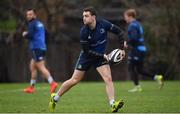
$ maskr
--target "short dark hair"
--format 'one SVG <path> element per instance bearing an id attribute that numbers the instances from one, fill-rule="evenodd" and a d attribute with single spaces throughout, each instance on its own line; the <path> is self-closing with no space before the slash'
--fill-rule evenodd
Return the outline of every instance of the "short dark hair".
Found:
<path id="1" fill-rule="evenodd" d="M 95 15 L 96 17 L 97 14 L 95 8 L 91 6 L 85 8 L 84 7 L 83 12 L 88 12 L 89 11 L 91 15 Z"/>
<path id="2" fill-rule="evenodd" d="M 26 8 L 26 12 L 32 10 L 36 15 L 36 9 L 32 8 L 28 8 L 27 10 Z"/>
<path id="3" fill-rule="evenodd" d="M 132 16 L 130 17 L 136 18 L 137 14 L 135 9 L 129 9 L 125 11 L 125 14 L 127 14 L 127 16 Z"/>

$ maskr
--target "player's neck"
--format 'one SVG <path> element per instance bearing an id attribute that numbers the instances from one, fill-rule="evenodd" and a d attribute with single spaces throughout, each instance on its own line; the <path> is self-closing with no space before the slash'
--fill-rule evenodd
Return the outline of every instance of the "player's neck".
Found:
<path id="1" fill-rule="evenodd" d="M 95 29 L 96 25 L 96 21 L 97 20 L 93 21 L 94 22 L 90 24 L 89 27 L 91 30 Z"/>
<path id="2" fill-rule="evenodd" d="M 37 18 L 32 18 L 32 19 L 28 21 L 30 22 L 36 19 Z"/>
<path id="3" fill-rule="evenodd" d="M 129 21 L 130 23 L 136 20 L 135 18 L 131 18 Z"/>

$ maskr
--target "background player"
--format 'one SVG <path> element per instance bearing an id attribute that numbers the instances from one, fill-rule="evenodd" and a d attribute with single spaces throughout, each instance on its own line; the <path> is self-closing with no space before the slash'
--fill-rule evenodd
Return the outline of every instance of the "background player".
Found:
<path id="1" fill-rule="evenodd" d="M 142 26 L 139 21 L 136 20 L 136 13 L 135 9 L 129 9 L 124 12 L 124 17 L 125 21 L 128 23 L 128 40 L 129 41 L 125 42 L 125 47 L 128 47 L 130 50 L 128 58 L 128 62 L 129 68 L 128 68 L 132 79 L 135 85 L 135 87 L 128 92 L 131 92 L 142 91 L 142 89 L 139 83 L 139 81 L 138 74 L 142 74 L 143 76 L 147 76 L 155 80 L 159 83 L 160 88 L 162 88 L 163 84 L 163 76 L 161 75 L 152 74 L 147 72 L 144 68 L 143 63 L 144 65 L 144 60 L 146 53 L 147 50 L 144 41 L 144 31 Z"/>
<path id="2" fill-rule="evenodd" d="M 35 90 L 34 86 L 36 82 L 37 71 L 40 71 L 43 75 L 48 81 L 51 86 L 50 91 L 51 93 L 54 92 L 57 87 L 58 84 L 54 81 L 50 73 L 46 67 L 45 66 L 45 61 L 44 59 L 46 50 L 45 37 L 45 28 L 42 22 L 37 19 L 36 17 L 36 13 L 34 9 L 28 9 L 26 12 L 26 17 L 28 21 L 28 31 L 24 31 L 22 35 L 24 36 L 22 37 L 27 37 L 29 41 L 29 46 L 31 51 L 32 57 L 31 62 L 30 60 L 30 65 L 31 77 L 30 86 L 24 89 L 24 92 L 29 93 L 33 93 Z"/>

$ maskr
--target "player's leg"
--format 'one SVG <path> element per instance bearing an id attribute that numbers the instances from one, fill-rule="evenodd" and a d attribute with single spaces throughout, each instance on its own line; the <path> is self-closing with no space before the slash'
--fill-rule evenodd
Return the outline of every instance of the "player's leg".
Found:
<path id="1" fill-rule="evenodd" d="M 135 86 L 135 87 L 127 91 L 132 92 L 142 91 L 141 87 L 139 83 L 139 78 L 138 73 L 136 69 L 136 65 L 135 60 L 138 59 L 137 52 L 138 54 L 137 50 L 134 49 L 130 51 L 128 57 L 128 69 L 131 79 L 133 82 Z"/>
<path id="2" fill-rule="evenodd" d="M 36 66 L 38 69 L 43 75 L 47 80 L 50 85 L 51 85 L 50 92 L 51 93 L 53 93 L 57 87 L 58 86 L 57 82 L 55 82 L 49 71 L 46 67 L 45 65 L 45 61 L 44 60 L 40 60 L 42 61 L 36 62 Z"/>
<path id="3" fill-rule="evenodd" d="M 86 71 L 74 70 L 74 72 L 71 78 L 63 83 L 57 93 L 60 97 L 61 96 L 71 88 L 81 81 L 84 76 L 85 72 Z"/>
<path id="4" fill-rule="evenodd" d="M 139 79 L 137 71 L 136 73 L 136 68 L 134 63 L 131 61 L 128 65 L 128 69 L 131 77 L 133 81 L 135 86 L 139 85 Z"/>
<path id="5" fill-rule="evenodd" d="M 99 73 L 103 79 L 106 85 L 106 90 L 108 97 L 109 101 L 113 99 L 114 99 L 114 86 L 112 81 L 111 72 L 109 65 L 104 65 L 96 68 Z"/>
<path id="6" fill-rule="evenodd" d="M 144 76 L 145 76 L 149 77 L 153 79 L 155 75 L 155 74 L 148 72 L 144 67 L 144 61 L 146 53 L 145 51 L 136 51 L 136 58 L 139 58 L 133 62 L 135 63 L 137 72 Z"/>
<path id="7" fill-rule="evenodd" d="M 24 92 L 29 93 L 33 93 L 35 90 L 34 86 L 35 86 L 36 81 L 37 71 L 35 63 L 36 62 L 32 59 L 31 59 L 29 67 L 30 67 L 31 75 L 30 86 L 24 89 Z"/>
<path id="8" fill-rule="evenodd" d="M 34 86 L 36 81 L 37 73 L 37 69 L 35 63 L 35 62 L 32 58 L 30 64 L 31 78 L 31 84 L 30 82 L 31 86 Z"/>
<path id="9" fill-rule="evenodd" d="M 141 75 L 149 77 L 153 79 L 154 78 L 154 74 L 147 71 L 144 67 L 144 61 L 137 61 L 136 64 L 138 73 L 142 74 Z"/>
<path id="10" fill-rule="evenodd" d="M 45 64 L 45 59 L 44 61 L 45 57 L 44 59 L 45 55 L 45 51 L 43 50 L 38 49 L 34 50 L 34 53 L 33 53 L 35 61 L 36 61 L 36 66 L 38 70 L 42 73 L 42 77 L 43 75 L 47 80 L 51 86 L 50 91 L 50 93 L 53 93 L 57 87 L 58 86 L 57 82 L 55 82 L 49 71 L 46 67 Z"/>
<path id="11" fill-rule="evenodd" d="M 48 70 L 45 65 L 45 61 L 43 60 L 36 62 L 36 65 L 38 69 L 47 80 L 48 80 L 49 77 L 51 77 L 51 75 L 49 71 Z M 52 78 L 49 83 L 50 83 L 54 80 Z"/>
<path id="12" fill-rule="evenodd" d="M 133 61 L 129 61 L 128 66 L 129 73 L 133 82 L 135 86 L 133 89 L 127 90 L 130 92 L 135 92 L 140 91 L 138 92 L 142 91 L 142 89 L 139 83 L 139 79 L 138 74 L 136 70 L 136 66 L 134 62 Z"/>
<path id="13" fill-rule="evenodd" d="M 83 76 L 84 78 L 85 71 L 75 70 L 74 71 L 74 72 L 71 78 L 63 83 L 57 93 L 55 93 L 51 94 L 51 96 L 49 104 L 49 108 L 51 112 L 54 112 L 56 104 L 61 96 L 64 94 L 70 89 L 82 80 Z"/>
<path id="14" fill-rule="evenodd" d="M 114 99 L 114 86 L 112 81 L 111 70 L 109 65 L 107 64 L 100 66 L 96 68 L 99 73 L 103 79 L 106 85 L 106 91 L 109 101 L 111 107 L 111 111 L 113 112 L 117 112 L 119 108 L 121 108 L 123 106 L 124 102 L 122 100 L 116 101 Z"/>
<path id="15" fill-rule="evenodd" d="M 149 73 L 146 69 L 145 71 L 144 65 L 144 61 L 141 61 L 137 62 L 137 71 L 144 76 L 150 77 L 152 79 L 157 81 L 159 85 L 160 90 L 163 86 L 163 76 L 161 75 L 156 75 L 158 74 Z"/>
<path id="16" fill-rule="evenodd" d="M 61 96 L 65 93 L 71 88 L 78 83 L 79 83 L 84 76 L 85 72 L 88 70 L 91 65 L 91 60 L 87 60 L 89 59 L 83 57 L 81 53 L 78 60 L 79 61 L 77 61 L 75 69 L 73 74 L 71 78 L 63 83 L 57 93 L 55 93 L 51 94 L 51 96 L 49 104 L 49 109 L 52 113 L 55 109 L 55 107 L 57 102 Z"/>

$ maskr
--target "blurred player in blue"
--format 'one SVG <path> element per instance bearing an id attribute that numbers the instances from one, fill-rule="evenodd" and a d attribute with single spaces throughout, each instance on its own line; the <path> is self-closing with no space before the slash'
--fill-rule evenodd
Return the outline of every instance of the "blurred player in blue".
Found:
<path id="1" fill-rule="evenodd" d="M 73 74 L 71 78 L 63 83 L 58 92 L 56 93 L 51 94 L 51 96 L 49 104 L 50 111 L 54 111 L 56 104 L 61 96 L 74 86 L 81 81 L 85 74 L 88 69 L 92 66 L 98 71 L 104 81 L 106 85 L 106 91 L 111 109 L 112 112 L 117 112 L 119 108 L 123 106 L 124 102 L 122 100 L 116 101 L 115 102 L 114 90 L 114 86 L 112 80 L 111 71 L 110 67 L 108 63 L 108 58 L 105 52 L 108 40 L 107 37 L 108 32 L 111 32 L 117 35 L 119 39 L 120 45 L 119 49 L 123 49 L 124 45 L 124 40 L 123 35 L 124 33 L 120 28 L 104 19 L 99 19 L 99 21 L 96 17 L 96 12 L 94 8 L 92 7 L 88 7 L 83 10 L 83 18 L 84 26 L 81 28 L 80 33 L 80 42 L 82 49 L 80 53 L 79 59 L 77 61 L 75 69 Z M 123 52 L 125 56 L 125 52 L 123 51 Z"/>
<path id="2" fill-rule="evenodd" d="M 29 93 L 34 93 L 35 91 L 35 86 L 37 73 L 39 70 L 42 74 L 48 81 L 51 86 L 50 91 L 50 93 L 54 92 L 57 87 L 58 84 L 54 81 L 50 73 L 46 67 L 45 66 L 45 54 L 47 49 L 46 47 L 45 38 L 46 40 L 45 32 L 45 28 L 42 22 L 37 19 L 36 17 L 36 13 L 34 9 L 28 9 L 26 12 L 26 17 L 28 21 L 28 31 L 24 31 L 22 35 L 24 36 L 22 37 L 27 37 L 29 41 L 29 47 L 31 51 L 32 57 L 30 64 L 31 77 L 30 86 L 24 89 L 24 92 Z"/>
<path id="3" fill-rule="evenodd" d="M 125 42 L 125 47 L 129 48 L 130 50 L 128 57 L 128 68 L 132 79 L 135 85 L 136 86 L 132 89 L 128 91 L 131 92 L 143 91 L 139 83 L 138 73 L 144 76 L 147 76 L 157 81 L 161 89 L 163 85 L 163 76 L 161 75 L 152 74 L 147 72 L 144 67 L 143 64 L 144 64 L 144 60 L 147 50 L 145 45 L 144 36 L 144 31 L 142 26 L 139 21 L 136 20 L 136 10 L 134 9 L 129 9 L 124 12 L 124 18 L 125 20 L 128 24 L 128 40 L 129 41 Z"/>

